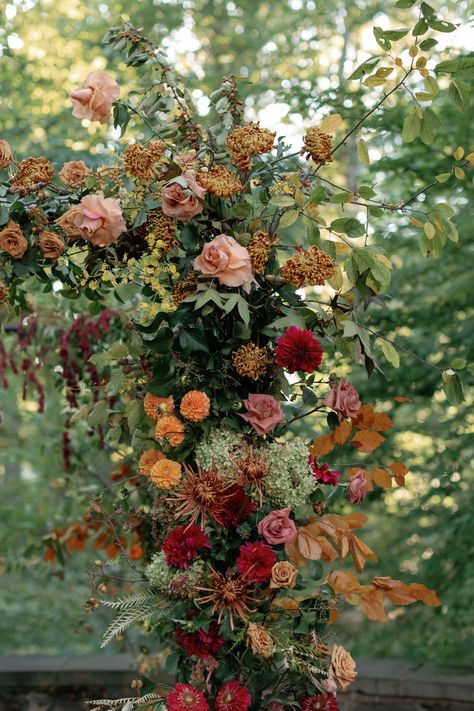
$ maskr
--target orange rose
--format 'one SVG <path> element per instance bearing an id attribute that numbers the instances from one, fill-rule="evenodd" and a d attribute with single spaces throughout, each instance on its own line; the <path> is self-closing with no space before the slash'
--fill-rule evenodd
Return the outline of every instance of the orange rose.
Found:
<path id="1" fill-rule="evenodd" d="M 119 200 L 111 198 L 105 198 L 101 195 L 87 195 L 81 199 L 81 213 L 78 212 L 74 218 L 74 223 L 79 229 L 82 236 L 96 246 L 106 246 L 116 241 L 120 234 L 126 230 L 126 225 L 123 219 Z"/>
<path id="2" fill-rule="evenodd" d="M 4 139 L 0 139 L 0 169 L 4 168 L 13 161 L 13 156 L 9 143 Z"/>
<path id="3" fill-rule="evenodd" d="M 40 236 L 37 243 L 40 250 L 45 258 L 56 260 L 64 251 L 64 244 L 60 238 L 54 233 L 50 231 L 43 231 Z"/>
<path id="4" fill-rule="evenodd" d="M 272 637 L 266 628 L 259 626 L 254 623 L 250 622 L 247 629 L 247 641 L 255 655 L 265 658 L 271 657 L 274 653 Z"/>
<path id="5" fill-rule="evenodd" d="M 85 161 L 80 160 L 78 161 L 70 161 L 65 163 L 58 175 L 63 183 L 69 186 L 75 186 L 80 185 L 91 172 L 84 162 Z"/>
<path id="6" fill-rule="evenodd" d="M 349 652 L 347 652 L 342 646 L 336 645 L 332 649 L 330 668 L 330 677 L 335 680 L 342 690 L 345 690 L 355 679 L 357 675 L 355 662 Z"/>
<path id="7" fill-rule="evenodd" d="M 112 103 L 119 97 L 120 89 L 116 81 L 108 74 L 102 71 L 97 71 L 89 73 L 82 87 L 71 92 L 70 96 L 73 106 L 73 116 L 82 119 L 88 119 L 93 122 L 97 121 L 103 124 L 107 122 L 111 115 Z"/>
<path id="8" fill-rule="evenodd" d="M 274 564 L 272 568 L 272 574 L 270 584 L 270 588 L 278 589 L 279 588 L 290 589 L 295 587 L 298 573 L 298 570 L 290 563 L 286 561 L 281 561 Z"/>
<path id="9" fill-rule="evenodd" d="M 4 228 L 0 232 L 0 250 L 3 250 L 15 259 L 21 259 L 24 255 L 28 247 L 28 243 L 21 230 L 19 225 L 11 219 Z"/>
<path id="10" fill-rule="evenodd" d="M 224 234 L 221 234 L 205 245 L 201 253 L 194 261 L 193 268 L 207 277 L 216 277 L 220 284 L 231 287 L 237 287 L 249 284 L 253 277 L 252 273 L 250 256 L 248 250 L 239 244 L 234 238 Z"/>
<path id="11" fill-rule="evenodd" d="M 80 238 L 82 237 L 82 233 L 76 223 L 76 219 L 82 214 L 82 209 L 80 205 L 74 205 L 64 213 L 54 221 L 63 231 L 68 240 Z"/>

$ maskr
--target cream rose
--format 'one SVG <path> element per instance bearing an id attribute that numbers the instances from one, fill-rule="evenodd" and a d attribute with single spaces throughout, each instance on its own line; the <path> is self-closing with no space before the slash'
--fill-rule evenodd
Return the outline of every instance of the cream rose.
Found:
<path id="1" fill-rule="evenodd" d="M 64 243 L 54 232 L 48 231 L 43 231 L 38 240 L 38 246 L 44 257 L 50 259 L 56 260 L 64 251 Z"/>
<path id="2" fill-rule="evenodd" d="M 13 221 L 11 219 L 4 228 L 0 232 L 0 250 L 4 251 L 15 259 L 21 259 L 24 255 L 28 247 L 28 243 L 21 230 L 19 225 Z"/>
<path id="3" fill-rule="evenodd" d="M 111 115 L 112 103 L 119 97 L 120 89 L 116 81 L 108 74 L 102 71 L 96 71 L 89 74 L 81 88 L 73 90 L 70 94 L 73 106 L 73 116 L 80 119 L 86 119 L 103 124 L 109 120 Z"/>
<path id="4" fill-rule="evenodd" d="M 259 626 L 254 623 L 250 622 L 247 629 L 247 640 L 253 653 L 257 656 L 268 658 L 272 656 L 274 651 L 272 637 L 266 628 Z"/>
<path id="5" fill-rule="evenodd" d="M 298 570 L 290 563 L 286 561 L 281 561 L 274 564 L 272 568 L 272 574 L 270 584 L 270 588 L 277 589 L 281 588 L 286 589 L 291 589 L 295 587 L 298 574 Z"/>
<path id="6" fill-rule="evenodd" d="M 73 187 L 81 184 L 90 173 L 91 172 L 83 160 L 71 161 L 65 163 L 58 175 L 62 182 L 67 185 Z"/>
<path id="7" fill-rule="evenodd" d="M 81 211 L 77 213 L 74 219 L 74 223 L 79 229 L 82 236 L 96 246 L 106 246 L 116 241 L 120 234 L 126 230 L 126 225 L 123 219 L 119 200 L 111 198 L 105 198 L 101 195 L 87 195 L 81 199 Z"/>
<path id="8" fill-rule="evenodd" d="M 4 139 L 0 139 L 0 169 L 2 169 L 12 162 L 13 156 L 9 143 Z"/>
<path id="9" fill-rule="evenodd" d="M 201 253 L 194 261 L 193 268 L 207 277 L 216 277 L 220 284 L 231 287 L 248 286 L 253 278 L 250 255 L 247 249 L 241 245 L 231 236 L 221 234 L 205 245 Z"/>
<path id="10" fill-rule="evenodd" d="M 335 645 L 332 650 L 330 666 L 330 676 L 338 685 L 344 691 L 355 679 L 357 675 L 355 662 L 349 652 L 348 652 L 341 646 Z"/>

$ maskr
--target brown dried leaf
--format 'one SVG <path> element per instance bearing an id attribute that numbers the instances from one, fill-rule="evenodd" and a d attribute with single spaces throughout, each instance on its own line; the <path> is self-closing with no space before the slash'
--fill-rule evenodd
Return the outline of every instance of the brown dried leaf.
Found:
<path id="1" fill-rule="evenodd" d="M 404 486 L 405 482 L 405 476 L 408 472 L 408 468 L 404 464 L 400 462 L 392 462 L 389 466 L 394 475 L 396 483 L 400 486 Z"/>
<path id="2" fill-rule="evenodd" d="M 410 402 L 412 401 L 412 399 L 407 397 L 401 396 L 394 396 L 393 399 L 397 402 L 401 403 Z"/>
<path id="3" fill-rule="evenodd" d="M 384 622 L 388 620 L 384 607 L 384 591 L 371 586 L 367 586 L 368 590 L 360 596 L 360 605 L 362 610 L 367 617 L 373 621 Z"/>
<path id="4" fill-rule="evenodd" d="M 350 435 L 352 431 L 352 423 L 348 420 L 343 420 L 335 429 L 332 434 L 332 440 L 337 444 L 342 445 L 346 442 Z"/>
<path id="5" fill-rule="evenodd" d="M 319 455 L 325 455 L 331 452 L 335 445 L 332 439 L 331 435 L 322 435 L 314 441 L 309 450 L 312 455 L 316 457 Z"/>
<path id="6" fill-rule="evenodd" d="M 353 534 L 351 544 L 351 549 L 354 565 L 359 574 L 365 566 L 366 559 L 374 561 L 377 561 L 377 557 L 373 551 L 359 538 Z"/>
<path id="7" fill-rule="evenodd" d="M 332 571 L 327 578 L 327 584 L 338 594 L 349 595 L 359 591 L 361 586 L 355 575 L 345 571 Z"/>
<path id="8" fill-rule="evenodd" d="M 375 412 L 374 414 L 372 428 L 379 431 L 384 431 L 389 429 L 393 426 L 393 422 L 391 418 L 387 415 L 379 412 Z"/>
<path id="9" fill-rule="evenodd" d="M 352 443 L 361 453 L 368 453 L 373 451 L 382 445 L 385 439 L 382 435 L 375 431 L 371 430 L 362 430 L 355 435 L 352 439 Z"/>
<path id="10" fill-rule="evenodd" d="M 371 473 L 373 481 L 381 488 L 392 488 L 392 480 L 391 476 L 387 470 L 380 468 L 374 468 Z"/>

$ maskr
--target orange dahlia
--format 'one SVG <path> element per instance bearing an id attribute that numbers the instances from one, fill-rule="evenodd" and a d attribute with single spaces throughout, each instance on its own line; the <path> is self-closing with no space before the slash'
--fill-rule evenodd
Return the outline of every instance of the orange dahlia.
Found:
<path id="1" fill-rule="evenodd" d="M 181 444 L 185 435 L 185 425 L 177 419 L 174 415 L 164 415 L 158 419 L 155 430 L 155 437 L 158 441 L 165 440 L 171 446 L 175 447 Z"/>
<path id="2" fill-rule="evenodd" d="M 169 489 L 178 484 L 181 478 L 181 464 L 175 461 L 166 458 L 162 458 L 153 465 L 150 472 L 150 478 L 157 487 L 164 489 Z"/>
<path id="3" fill-rule="evenodd" d="M 145 396 L 143 405 L 146 414 L 152 419 L 157 420 L 161 417 L 166 414 L 172 415 L 174 412 L 174 402 L 172 396 L 165 398 L 156 396 L 148 392 Z"/>
<path id="4" fill-rule="evenodd" d="M 204 392 L 197 390 L 187 392 L 182 399 L 180 406 L 180 413 L 188 421 L 196 423 L 200 422 L 208 416 L 210 411 L 210 399 Z"/>
<path id="5" fill-rule="evenodd" d="M 158 450 L 154 449 L 149 449 L 144 452 L 141 456 L 139 462 L 139 470 L 141 474 L 145 476 L 149 476 L 152 468 L 155 463 L 165 458 L 164 454 Z"/>

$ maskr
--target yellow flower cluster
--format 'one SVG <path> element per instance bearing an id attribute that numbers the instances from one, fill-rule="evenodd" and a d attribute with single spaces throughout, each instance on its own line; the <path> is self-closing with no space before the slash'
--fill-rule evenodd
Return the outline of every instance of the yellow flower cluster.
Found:
<path id="1" fill-rule="evenodd" d="M 183 300 L 194 293 L 198 284 L 198 275 L 194 272 L 188 272 L 183 278 L 178 280 L 175 285 L 172 292 L 172 297 L 175 305 L 179 305 Z"/>
<path id="2" fill-rule="evenodd" d="M 176 222 L 170 217 L 164 214 L 160 208 L 152 210 L 148 215 L 146 222 L 137 231 L 140 236 L 144 236 L 151 250 L 157 249 L 161 252 L 167 253 L 177 245 L 176 235 L 177 233 Z"/>
<path id="3" fill-rule="evenodd" d="M 311 246 L 308 250 L 299 250 L 297 254 L 289 260 L 285 264 L 280 271 L 281 276 L 289 283 L 298 288 L 310 286 L 322 285 L 334 275 L 335 267 L 335 261 L 326 253 L 315 246 Z"/>
<path id="4" fill-rule="evenodd" d="M 234 163 L 238 165 L 242 171 L 248 170 L 252 157 L 261 153 L 266 153 L 272 150 L 276 133 L 272 132 L 268 129 L 261 128 L 258 122 L 253 122 L 243 126 L 238 126 L 233 129 L 228 136 L 226 142 L 226 146 L 232 157 Z"/>
<path id="5" fill-rule="evenodd" d="M 238 193 L 244 188 L 236 174 L 228 170 L 223 165 L 215 165 L 208 170 L 202 169 L 197 176 L 198 183 L 210 193 L 220 198 L 226 198 Z"/>
<path id="6" fill-rule="evenodd" d="M 33 158 L 35 157 L 29 157 L 17 164 L 17 168 L 12 178 L 11 185 L 12 191 L 17 192 L 23 190 L 32 191 L 41 187 L 45 184 L 51 183 L 54 174 L 51 164 L 47 158 L 43 157 Z"/>

